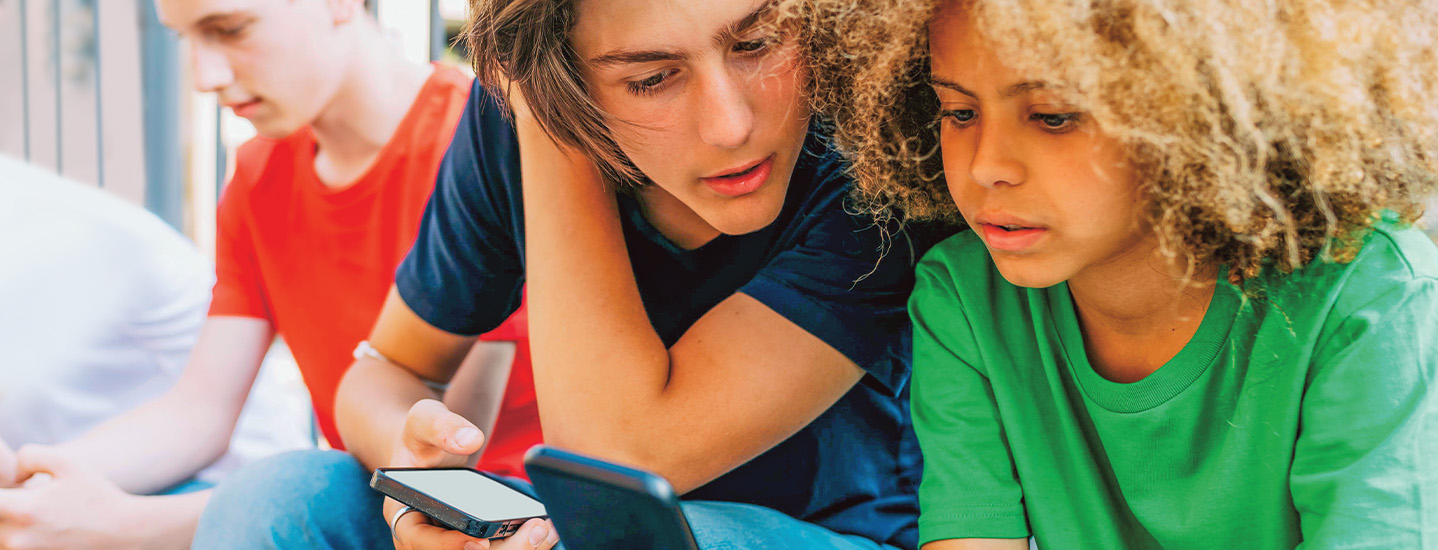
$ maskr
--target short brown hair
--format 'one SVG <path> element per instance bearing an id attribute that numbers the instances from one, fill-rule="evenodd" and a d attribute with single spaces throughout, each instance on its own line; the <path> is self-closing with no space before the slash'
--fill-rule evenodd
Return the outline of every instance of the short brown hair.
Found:
<path id="1" fill-rule="evenodd" d="M 517 86 L 529 103 L 529 107 L 545 131 L 560 143 L 577 148 L 596 162 L 607 179 L 624 184 L 637 184 L 649 181 L 619 148 L 608 127 L 605 114 L 589 95 L 580 70 L 580 60 L 568 41 L 575 22 L 575 3 L 571 0 L 470 0 L 470 19 L 462 34 L 469 48 L 478 80 L 503 105 L 507 105 L 505 95 L 509 85 Z"/>

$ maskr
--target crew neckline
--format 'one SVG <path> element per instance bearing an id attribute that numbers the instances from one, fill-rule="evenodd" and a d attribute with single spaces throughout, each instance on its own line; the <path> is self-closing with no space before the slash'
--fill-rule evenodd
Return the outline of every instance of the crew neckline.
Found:
<path id="1" fill-rule="evenodd" d="M 1185 390 L 1211 366 L 1226 342 L 1242 303 L 1240 290 L 1224 280 L 1228 271 L 1225 267 L 1220 271 L 1213 295 L 1198 329 L 1190 340 L 1176 355 L 1143 379 L 1129 383 L 1115 382 L 1104 377 L 1095 370 L 1089 360 L 1075 306 L 1067 282 L 1050 288 L 1050 308 L 1068 364 L 1084 394 L 1090 399 L 1110 411 L 1121 413 L 1136 413 L 1154 408 L 1172 399 Z"/>

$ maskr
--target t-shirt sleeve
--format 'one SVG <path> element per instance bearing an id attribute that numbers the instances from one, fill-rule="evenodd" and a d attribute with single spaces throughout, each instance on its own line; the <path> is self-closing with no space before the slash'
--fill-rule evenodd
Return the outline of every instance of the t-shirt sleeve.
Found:
<path id="1" fill-rule="evenodd" d="M 454 334 L 477 335 L 496 328 L 519 307 L 523 280 L 523 266 L 516 241 L 519 192 L 517 144 L 510 126 L 502 119 L 492 97 L 476 84 L 438 172 L 435 188 L 423 216 L 415 244 L 397 270 L 395 284 L 406 305 L 429 324 Z"/>
<path id="2" fill-rule="evenodd" d="M 834 348 L 866 371 L 865 383 L 877 384 L 884 393 L 897 397 L 909 379 L 911 331 L 905 307 L 912 285 L 916 246 L 904 231 L 886 236 L 883 228 L 846 213 L 837 204 L 831 209 L 819 209 L 824 217 L 806 231 L 797 245 L 777 254 L 758 274 L 738 291 L 754 298 Z"/>
<path id="3" fill-rule="evenodd" d="M 1438 280 L 1419 278 L 1392 288 L 1348 313 L 1337 312 L 1316 350 L 1300 412 L 1300 429 L 1290 473 L 1290 490 L 1299 516 L 1304 548 L 1419 548 L 1438 539 L 1438 392 L 1433 391 L 1438 364 Z M 1347 285 L 1362 285 L 1368 281 L 1349 281 Z"/>
<path id="4" fill-rule="evenodd" d="M 989 378 L 965 359 L 977 356 L 972 331 L 954 285 L 954 277 L 945 267 L 926 260 L 920 267 L 909 307 L 914 329 L 914 378 L 911 389 L 911 408 L 915 430 L 925 461 L 919 492 L 920 508 L 919 528 L 920 544 L 941 540 L 964 538 L 1021 538 L 1030 536 L 1022 493 Z"/>
<path id="5" fill-rule="evenodd" d="M 249 222 L 251 214 L 248 199 L 249 186 L 243 183 L 238 173 L 231 185 L 227 186 L 219 203 L 217 216 L 216 255 L 216 278 L 209 311 L 209 316 L 235 316 L 252 317 L 272 321 L 267 295 L 259 269 L 253 236 Z"/>

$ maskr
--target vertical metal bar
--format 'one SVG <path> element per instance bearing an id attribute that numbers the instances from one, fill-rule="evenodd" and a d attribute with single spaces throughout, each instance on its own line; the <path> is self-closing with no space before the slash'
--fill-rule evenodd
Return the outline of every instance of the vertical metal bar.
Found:
<path id="1" fill-rule="evenodd" d="M 378 10 L 378 6 L 379 0 L 368 0 L 367 5 L 368 12 L 372 15 L 377 16 Z"/>
<path id="2" fill-rule="evenodd" d="M 439 0 L 429 0 L 430 8 L 430 61 L 436 61 L 441 59 L 448 46 L 445 22 L 440 12 L 439 5 Z"/>
<path id="3" fill-rule="evenodd" d="M 147 208 L 176 228 L 182 230 L 183 206 L 181 147 L 179 135 L 179 114 L 180 96 L 178 72 L 178 42 L 166 32 L 158 20 L 153 1 L 138 1 L 141 11 L 141 60 L 144 95 L 143 102 L 144 110 L 145 160 L 147 177 L 145 199 Z"/>
<path id="4" fill-rule="evenodd" d="M 64 171 L 63 123 L 62 68 L 62 57 L 61 53 L 62 43 L 61 32 L 62 6 L 63 0 L 52 0 L 52 50 L 54 65 L 55 130 L 56 154 L 56 172 L 63 175 Z"/>
<path id="5" fill-rule="evenodd" d="M 216 148 L 215 152 L 216 166 L 215 182 L 216 196 L 217 201 L 221 195 L 225 182 L 225 178 L 227 171 L 227 151 L 225 142 L 223 136 L 223 108 L 217 105 L 215 113 L 215 138 Z"/>
<path id="6" fill-rule="evenodd" d="M 27 0 L 19 0 L 21 54 L 22 92 L 23 116 L 24 150 L 25 160 L 29 162 L 32 156 L 31 150 L 30 89 L 29 73 L 28 32 Z"/>
<path id="7" fill-rule="evenodd" d="M 96 0 L 91 4 L 92 14 L 92 41 L 94 70 L 96 125 L 96 140 L 97 178 L 98 186 L 103 189 L 105 185 L 104 113 L 102 100 L 103 96 L 101 40 L 100 23 L 100 0 Z"/>

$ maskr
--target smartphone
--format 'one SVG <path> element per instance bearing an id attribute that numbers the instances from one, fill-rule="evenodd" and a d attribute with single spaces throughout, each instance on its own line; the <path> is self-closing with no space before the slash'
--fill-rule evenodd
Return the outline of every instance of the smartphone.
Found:
<path id="1" fill-rule="evenodd" d="M 625 548 L 640 548 L 662 550 L 699 550 L 672 486 L 661 476 L 546 446 L 540 445 L 530 449 L 525 458 L 526 470 L 540 498 L 549 504 L 550 517 L 567 550 L 605 550 Z"/>
<path id="2" fill-rule="evenodd" d="M 530 519 L 547 517 L 546 508 L 541 502 L 485 473 L 467 468 L 383 468 L 375 471 L 369 486 L 379 492 L 419 511 L 449 528 L 476 538 L 488 539 L 506 537 L 515 533 L 524 522 Z"/>

